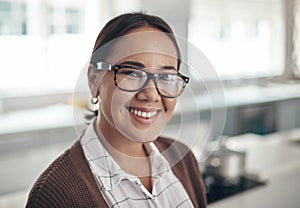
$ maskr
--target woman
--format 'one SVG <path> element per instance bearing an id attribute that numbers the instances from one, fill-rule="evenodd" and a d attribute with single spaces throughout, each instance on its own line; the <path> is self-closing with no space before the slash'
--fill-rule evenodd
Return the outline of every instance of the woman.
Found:
<path id="1" fill-rule="evenodd" d="M 27 207 L 206 207 L 205 191 L 197 163 L 193 155 L 186 146 L 176 141 L 158 136 L 173 113 L 176 103 L 176 99 L 182 92 L 189 78 L 179 73 L 180 61 L 180 51 L 171 29 L 165 21 L 157 17 L 141 13 L 129 13 L 118 16 L 107 23 L 98 36 L 93 51 L 88 72 L 89 87 L 92 97 L 92 103 L 99 105 L 99 110 L 87 129 L 76 143 L 50 165 L 37 181 L 31 191 L 27 203 Z"/>

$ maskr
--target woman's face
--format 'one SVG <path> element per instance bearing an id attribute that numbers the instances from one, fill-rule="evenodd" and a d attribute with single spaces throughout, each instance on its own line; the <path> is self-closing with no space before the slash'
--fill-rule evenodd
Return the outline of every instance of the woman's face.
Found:
<path id="1" fill-rule="evenodd" d="M 100 115 L 100 127 L 101 131 L 109 131 L 112 133 L 119 133 L 128 139 L 139 142 L 147 142 L 155 140 L 160 133 L 171 116 L 174 110 L 176 103 L 176 98 L 164 98 L 157 92 L 153 79 L 148 81 L 144 88 L 136 92 L 129 92 L 121 90 L 114 85 L 114 72 L 108 71 L 102 80 L 98 89 L 101 100 Z M 169 37 L 165 34 L 156 29 L 149 27 L 142 27 L 131 31 L 127 36 L 117 41 L 113 48 L 111 55 L 108 57 L 107 62 L 113 65 L 120 65 L 125 64 L 153 73 L 177 73 L 177 54 L 175 46 Z"/>

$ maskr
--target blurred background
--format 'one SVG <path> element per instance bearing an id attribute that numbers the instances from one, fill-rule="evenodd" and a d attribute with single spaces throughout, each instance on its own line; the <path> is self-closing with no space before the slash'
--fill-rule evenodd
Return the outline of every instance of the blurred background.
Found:
<path id="1" fill-rule="evenodd" d="M 196 139 L 206 138 L 204 143 L 192 145 L 203 172 L 207 169 L 207 163 L 201 159 L 201 155 L 205 150 L 203 145 L 222 139 L 227 141 L 227 147 L 246 153 L 243 175 L 253 173 L 258 181 L 265 184 L 251 191 L 237 190 L 237 194 L 210 202 L 209 207 L 280 207 L 280 203 L 284 203 L 286 207 L 298 207 L 300 202 L 294 195 L 300 191 L 295 185 L 299 182 L 300 162 L 300 0 L 151 0 L 88 0 L 0 0 L 0 168 L 0 208 L 24 207 L 29 190 L 41 172 L 59 155 L 77 139 L 77 133 L 84 129 L 83 109 L 89 105 L 88 93 L 79 89 L 80 82 L 78 78 L 88 60 L 98 33 L 109 19 L 125 12 L 142 11 L 160 16 L 170 23 L 176 34 L 190 43 L 180 46 L 187 63 L 194 61 L 193 51 L 196 47 L 206 56 L 218 76 L 207 76 L 204 81 L 194 70 L 188 71 L 192 81 L 187 92 L 181 99 L 180 106 L 176 111 L 164 133 L 173 136 L 178 135 L 178 125 L 186 127 L 179 139 L 189 145 Z M 261 196 L 273 198 L 277 194 L 283 195 L 280 202 L 274 201 L 277 205 L 269 204 Z M 211 179 L 206 179 L 207 190 L 209 195 Z M 283 193 L 276 192 L 276 190 L 289 190 Z"/>

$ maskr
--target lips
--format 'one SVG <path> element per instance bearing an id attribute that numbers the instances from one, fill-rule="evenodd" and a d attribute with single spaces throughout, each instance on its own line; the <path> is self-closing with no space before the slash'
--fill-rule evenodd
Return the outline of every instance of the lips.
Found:
<path id="1" fill-rule="evenodd" d="M 157 116 L 158 110 L 144 110 L 135 108 L 129 107 L 129 112 L 134 115 L 142 118 L 149 119 L 155 116 L 156 114 Z"/>

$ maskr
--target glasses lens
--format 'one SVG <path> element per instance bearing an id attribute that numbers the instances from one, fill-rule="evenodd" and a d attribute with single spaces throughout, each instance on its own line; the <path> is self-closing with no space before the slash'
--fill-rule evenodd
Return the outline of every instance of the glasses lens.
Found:
<path id="1" fill-rule="evenodd" d="M 176 74 L 160 74 L 158 78 L 157 85 L 159 91 L 163 96 L 170 97 L 175 97 L 179 96 L 182 90 L 184 84 L 184 80 L 181 78 Z"/>
<path id="2" fill-rule="evenodd" d="M 129 91 L 135 91 L 141 88 L 147 80 L 147 74 L 143 71 L 131 68 L 122 68 L 118 70 L 116 75 L 116 79 L 118 87 L 124 90 Z"/>

